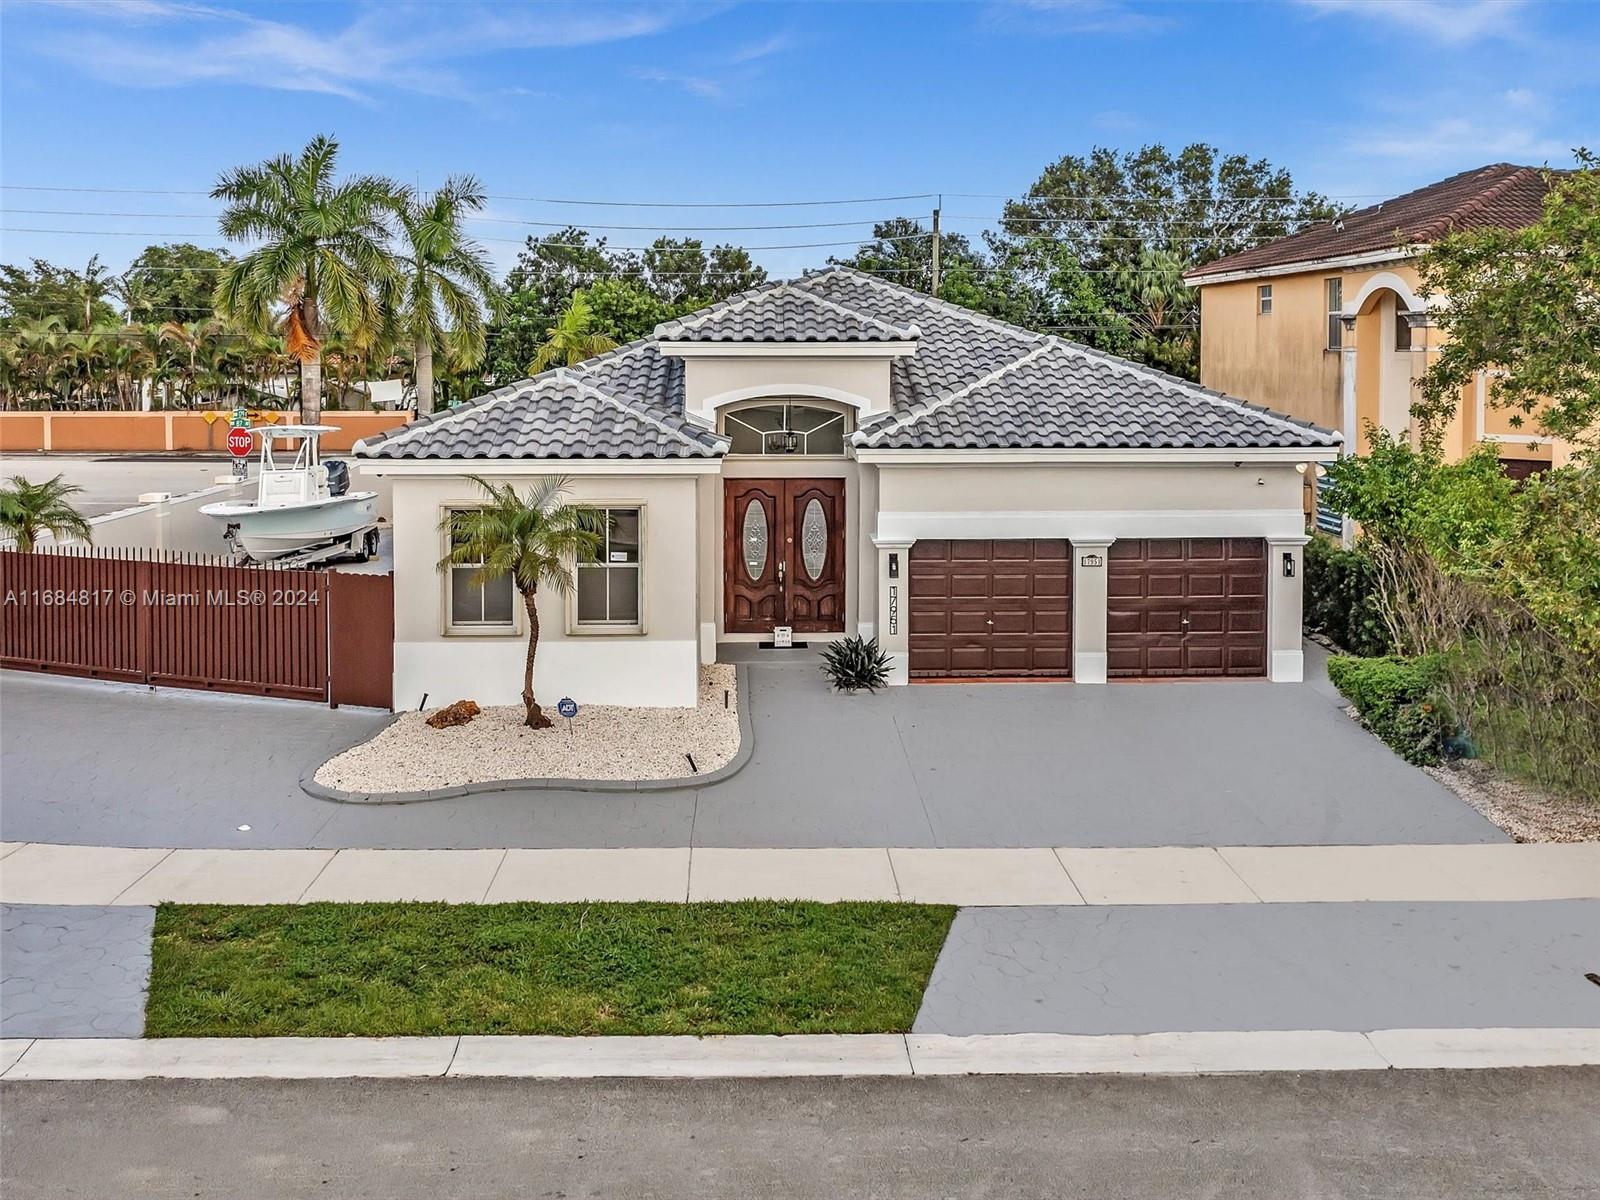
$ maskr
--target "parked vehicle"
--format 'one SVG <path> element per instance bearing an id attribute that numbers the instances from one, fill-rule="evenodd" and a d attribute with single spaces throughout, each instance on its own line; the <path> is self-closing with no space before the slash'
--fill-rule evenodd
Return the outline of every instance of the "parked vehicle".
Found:
<path id="1" fill-rule="evenodd" d="M 260 438 L 258 492 L 255 503 L 224 502 L 203 506 L 199 511 L 224 525 L 224 536 L 241 555 L 257 563 L 292 558 L 301 564 L 349 556 L 365 559 L 375 554 L 378 544 L 377 492 L 349 490 L 348 465 L 342 461 L 321 459 L 318 439 L 338 428 L 324 425 L 259 426 L 249 431 Z M 291 465 L 281 466 L 274 455 L 276 445 L 299 440 Z"/>

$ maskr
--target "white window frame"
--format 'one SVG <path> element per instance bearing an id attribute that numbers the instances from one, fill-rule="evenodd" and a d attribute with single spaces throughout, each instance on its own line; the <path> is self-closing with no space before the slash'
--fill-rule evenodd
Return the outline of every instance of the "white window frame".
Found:
<path id="1" fill-rule="evenodd" d="M 638 513 L 638 562 L 631 564 L 612 564 L 605 561 L 606 546 L 601 546 L 601 558 L 592 563 L 573 563 L 573 585 L 567 599 L 567 632 L 573 636 L 644 636 L 647 630 L 645 571 L 646 567 L 647 505 L 639 500 L 584 500 L 575 502 L 576 507 L 600 512 L 627 509 Z M 634 622 L 580 621 L 578 614 L 579 571 L 586 567 L 602 567 L 611 570 L 631 570 L 635 573 L 638 592 L 638 620 Z"/>
<path id="2" fill-rule="evenodd" d="M 1256 289 L 1257 293 L 1257 307 L 1258 315 L 1271 315 L 1273 300 L 1273 284 L 1259 284 Z"/>
<path id="3" fill-rule="evenodd" d="M 451 566 L 440 572 L 441 580 L 441 626 L 443 634 L 448 637 L 519 637 L 523 635 L 524 625 L 521 597 L 509 575 L 505 577 L 505 582 L 511 589 L 511 619 L 509 623 L 467 622 L 458 623 L 455 619 L 453 603 L 453 579 L 455 571 L 468 569 L 464 563 L 461 567 Z M 483 507 L 482 502 L 466 501 L 452 502 L 446 501 L 440 507 L 440 559 L 444 558 L 452 548 L 450 529 L 443 527 L 445 514 L 474 510 Z"/>
<path id="4" fill-rule="evenodd" d="M 744 459 L 811 459 L 836 461 L 847 457 L 850 436 L 853 431 L 853 408 L 844 404 L 808 396 L 792 396 L 779 395 L 760 397 L 729 406 L 720 412 L 718 425 L 720 433 L 731 438 L 727 427 L 730 419 L 737 420 L 740 413 L 762 408 L 799 406 L 836 414 L 841 422 L 841 449 L 840 453 L 770 452 L 765 449 L 767 435 L 763 434 L 763 450 L 759 453 L 729 452 L 729 457 Z"/>
<path id="5" fill-rule="evenodd" d="M 1325 306 L 1327 311 L 1326 349 L 1333 351 L 1343 350 L 1343 334 L 1342 276 L 1326 277 L 1324 283 Z"/>

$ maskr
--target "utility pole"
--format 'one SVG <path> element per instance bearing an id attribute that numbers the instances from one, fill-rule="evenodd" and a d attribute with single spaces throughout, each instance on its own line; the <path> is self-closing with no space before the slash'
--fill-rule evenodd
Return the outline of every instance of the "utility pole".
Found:
<path id="1" fill-rule="evenodd" d="M 931 294 L 937 299 L 939 293 L 941 280 L 940 261 L 941 220 L 942 197 L 941 193 L 932 214 Z"/>

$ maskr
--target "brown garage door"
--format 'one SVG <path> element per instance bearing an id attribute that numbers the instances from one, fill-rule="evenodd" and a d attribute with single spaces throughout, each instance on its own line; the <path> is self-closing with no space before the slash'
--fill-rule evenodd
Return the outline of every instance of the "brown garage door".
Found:
<path id="1" fill-rule="evenodd" d="M 909 559 L 909 672 L 912 677 L 1069 676 L 1071 671 L 1070 620 L 1071 565 L 1068 544 L 1062 540 L 920 540 L 911 547 Z"/>
<path id="2" fill-rule="evenodd" d="M 1260 676 L 1266 674 L 1266 558 L 1264 542 L 1258 539 L 1132 539 L 1113 542 L 1108 562 L 1107 671 L 1113 677 L 1178 676 Z"/>

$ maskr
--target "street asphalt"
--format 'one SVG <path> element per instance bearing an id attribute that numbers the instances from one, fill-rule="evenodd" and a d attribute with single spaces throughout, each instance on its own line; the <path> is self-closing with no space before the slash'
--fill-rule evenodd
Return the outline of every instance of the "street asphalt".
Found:
<path id="1" fill-rule="evenodd" d="M 809 663 L 756 663 L 749 673 L 755 749 L 748 766 L 722 783 L 694 790 L 645 793 L 508 792 L 404 805 L 337 805 L 307 797 L 297 784 L 302 771 L 381 728 L 384 715 L 305 704 L 142 689 L 11 672 L 0 678 L 0 742 L 5 799 L 0 836 L 7 840 L 128 846 L 437 848 L 695 846 L 755 847 L 1272 845 L 1454 843 L 1508 840 L 1492 824 L 1348 719 L 1322 680 L 1296 685 L 1241 682 L 1072 686 L 961 685 L 899 688 L 848 698 L 832 695 Z"/>
<path id="2" fill-rule="evenodd" d="M 339 1197 L 343 1200 L 557 1197 L 831 1200 L 841 1197 L 1058 1199 L 1395 1200 L 1580 1200 L 1600 1196 L 1600 1068 L 1189 1077 L 1001 1077 L 888 1080 L 654 1081 L 172 1081 L 0 1084 L 1 1188 L 8 1200 L 63 1197 Z"/>

